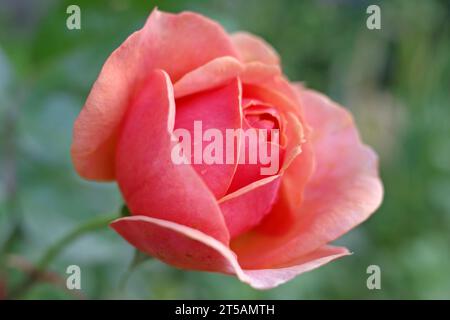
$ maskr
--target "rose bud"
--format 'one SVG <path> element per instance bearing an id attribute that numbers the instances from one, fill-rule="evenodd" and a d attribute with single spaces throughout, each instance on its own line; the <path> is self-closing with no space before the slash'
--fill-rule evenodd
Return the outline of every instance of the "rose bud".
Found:
<path id="1" fill-rule="evenodd" d="M 338 258 L 350 254 L 346 248 L 328 244 L 367 219 L 380 206 L 383 191 L 377 168 L 377 155 L 362 143 L 351 115 L 343 108 L 320 93 L 288 81 L 282 73 L 278 55 L 267 43 L 258 37 L 247 33 L 228 34 L 219 24 L 201 15 L 189 12 L 170 14 L 154 9 L 143 28 L 131 35 L 106 61 L 75 124 L 71 154 L 76 171 L 83 177 L 90 180 L 117 182 L 131 215 L 113 221 L 111 227 L 136 248 L 173 266 L 184 269 L 217 272 L 234 275 L 254 288 L 263 289 L 271 288 Z M 181 164 L 173 160 L 173 151 L 183 142 L 173 133 L 182 128 L 193 135 L 195 121 L 201 121 L 203 130 L 210 129 L 226 138 L 226 130 L 253 129 L 258 132 L 278 130 L 279 136 L 268 134 L 266 143 L 251 144 L 247 138 L 233 140 L 238 145 L 231 161 L 218 162 L 192 161 L 199 150 L 193 138 L 191 152 L 183 149 Z M 275 147 L 269 158 L 280 161 L 274 172 L 261 170 L 271 166 L 258 159 L 252 163 L 238 161 L 238 153 L 251 157 L 259 148 Z M 225 140 L 217 144 L 226 154 L 231 148 Z M 200 150 L 207 154 L 208 143 L 203 142 Z"/>

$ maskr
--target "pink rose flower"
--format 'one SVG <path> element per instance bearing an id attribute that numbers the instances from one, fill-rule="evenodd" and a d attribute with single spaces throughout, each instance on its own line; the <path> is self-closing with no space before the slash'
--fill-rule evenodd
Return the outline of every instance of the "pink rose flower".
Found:
<path id="1" fill-rule="evenodd" d="M 378 175 L 376 154 L 362 143 L 350 113 L 320 93 L 288 81 L 282 74 L 278 54 L 262 39 L 247 33 L 227 34 L 221 26 L 207 18 L 194 13 L 167 14 L 154 9 L 142 29 L 132 34 L 106 61 L 75 124 L 71 153 L 76 171 L 85 179 L 117 182 L 132 216 L 116 219 L 110 226 L 137 249 L 178 268 L 232 274 L 257 289 L 272 288 L 299 275 L 350 253 L 346 248 L 328 245 L 334 240 L 364 221 L 377 209 L 382 199 L 382 185 Z M 195 120 L 201 120 L 204 127 L 221 130 L 247 128 L 278 128 L 280 132 L 279 152 L 280 168 L 274 175 L 261 176 L 262 163 L 250 164 L 231 163 L 223 164 L 174 164 L 170 154 L 178 141 L 173 133 L 177 127 L 192 131 Z M 248 144 L 245 152 L 256 152 Z"/>

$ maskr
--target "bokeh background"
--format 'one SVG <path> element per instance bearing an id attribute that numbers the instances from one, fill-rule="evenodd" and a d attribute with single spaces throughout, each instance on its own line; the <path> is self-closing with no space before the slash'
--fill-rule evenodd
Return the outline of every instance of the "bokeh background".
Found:
<path id="1" fill-rule="evenodd" d="M 352 111 L 365 141 L 379 153 L 382 180 L 386 189 L 383 206 L 369 220 L 336 242 L 350 248 L 355 254 L 298 277 L 289 283 L 268 291 L 256 291 L 229 276 L 178 270 L 153 260 L 146 261 L 130 274 L 124 287 L 119 285 L 133 256 L 133 249 L 111 230 L 106 228 L 86 235 L 73 243 L 51 264 L 39 283 L 21 294 L 21 298 L 71 299 L 128 298 L 163 299 L 167 298 L 330 299 L 438 299 L 450 297 L 450 1 L 398 0 L 382 1 L 346 0 L 310 1 L 228 0 L 224 1 L 164 0 L 160 1 L 90 0 L 51 1 L 0 0 L 0 296 L 6 281 L 11 288 L 21 282 L 48 246 L 82 222 L 98 215 L 118 212 L 122 202 L 116 186 L 83 181 L 73 172 L 69 152 L 73 123 L 105 59 L 133 31 L 141 27 L 154 6 L 169 12 L 188 10 L 200 12 L 220 22 L 229 31 L 244 29 L 260 35 L 273 45 L 282 57 L 283 68 L 290 79 L 303 81 L 309 86 L 326 93 Z M 66 267 L 71 264 L 80 265 L 82 272 L 82 291 L 75 294 L 64 289 Z M 371 3 L 381 6 L 382 30 L 366 29 L 366 9 Z M 66 29 L 66 7 L 74 3 L 81 7 L 81 30 Z M 382 275 L 382 290 L 368 290 L 366 268 L 373 264 L 380 266 Z"/>

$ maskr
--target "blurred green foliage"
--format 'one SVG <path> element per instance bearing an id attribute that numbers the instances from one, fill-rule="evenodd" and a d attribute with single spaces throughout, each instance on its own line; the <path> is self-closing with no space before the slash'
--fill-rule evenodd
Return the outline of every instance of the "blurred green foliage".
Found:
<path id="1" fill-rule="evenodd" d="M 82 267 L 82 293 L 87 298 L 247 298 L 251 299 L 274 298 L 286 299 L 401 298 L 450 299 L 450 107 L 449 103 L 450 75 L 450 1 L 396 0 L 386 1 L 342 0 L 302 1 L 288 0 L 210 1 L 176 0 L 148 1 L 104 0 L 50 1 L 0 0 L 0 245 L 7 244 L 9 252 L 29 263 L 35 262 L 45 248 L 79 223 L 95 215 L 118 212 L 122 203 L 116 185 L 85 182 L 76 175 L 71 164 L 69 151 L 73 123 L 105 59 L 131 32 L 141 27 L 155 4 L 162 10 L 174 12 L 185 10 L 197 11 L 219 21 L 228 31 L 247 30 L 265 38 L 280 54 L 285 72 L 291 80 L 303 81 L 309 86 L 324 92 L 350 109 L 354 114 L 364 140 L 375 148 L 380 156 L 381 175 L 385 186 L 385 198 L 382 207 L 365 223 L 338 241 L 353 250 L 353 255 L 301 276 L 287 284 L 269 291 L 255 291 L 231 277 L 214 274 L 180 271 L 153 260 L 146 261 L 132 273 L 126 287 L 120 291 L 118 284 L 132 258 L 133 250 L 125 241 L 110 230 L 93 233 L 76 242 L 57 259 L 50 269 L 65 280 L 66 265 L 76 264 Z M 26 294 L 25 298 L 80 298 L 56 285 L 40 284 Z M 372 264 L 380 265 L 382 273 L 382 289 L 370 291 L 366 286 L 366 267 Z M 382 30 L 366 29 L 366 6 L 376 3 L 381 6 Z M 66 28 L 66 7 L 77 3 L 81 8 L 82 29 L 71 31 Z M 10 285 L 17 283 L 24 275 L 15 268 L 2 268 Z M 3 259 L 0 263 L 9 267 L 10 260 Z"/>

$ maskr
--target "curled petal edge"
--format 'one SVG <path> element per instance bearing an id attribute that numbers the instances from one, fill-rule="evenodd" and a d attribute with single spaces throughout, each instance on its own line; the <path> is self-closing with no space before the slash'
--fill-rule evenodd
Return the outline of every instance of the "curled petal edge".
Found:
<path id="1" fill-rule="evenodd" d="M 273 288 L 290 280 L 300 274 L 314 269 L 343 256 L 351 254 L 347 249 L 342 247 L 326 246 L 322 247 L 317 250 L 297 258 L 283 265 L 274 265 L 273 268 L 245 270 L 239 265 L 238 258 L 233 251 L 222 243 L 198 230 L 193 229 L 189 227 L 165 220 L 158 219 L 145 216 L 132 216 L 118 219 L 112 222 L 111 227 L 133 245 L 144 252 L 154 255 L 155 251 L 162 251 L 166 256 L 166 258 L 157 257 L 167 263 L 167 255 L 175 254 L 177 253 L 165 251 L 165 243 L 147 242 L 143 242 L 144 237 L 147 232 L 160 233 L 158 236 L 175 238 L 186 245 L 193 247 L 196 244 L 195 251 L 204 250 L 207 254 L 207 259 L 214 259 L 217 263 L 214 269 L 207 270 L 236 276 L 242 282 L 246 283 L 256 289 L 268 289 Z M 185 261 L 178 262 L 176 266 L 186 269 L 192 269 L 191 252 L 181 252 Z M 178 248 L 182 246 L 177 246 L 173 248 Z M 140 234 L 135 233 L 139 230 Z"/>

